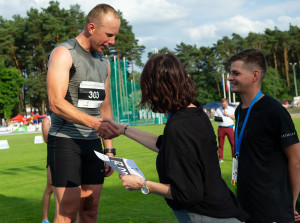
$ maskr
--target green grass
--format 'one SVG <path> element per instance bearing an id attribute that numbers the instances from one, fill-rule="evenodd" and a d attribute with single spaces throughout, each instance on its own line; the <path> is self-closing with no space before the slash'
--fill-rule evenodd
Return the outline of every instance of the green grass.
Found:
<path id="1" fill-rule="evenodd" d="M 0 150 L 0 223 L 25 223 L 40 222 L 42 217 L 42 204 L 41 200 L 46 184 L 46 144 L 34 144 L 34 137 L 41 134 L 28 134 L 0 136 L 0 140 L 8 140 L 10 148 L 6 149 Z M 151 223 L 157 222 L 168 223 L 177 222 L 171 210 L 166 204 L 163 198 L 152 194 L 146 196 L 142 195 L 140 191 L 126 191 L 123 187 L 116 171 L 111 177 L 106 178 L 100 203 L 98 222 L 111 223 L 115 222 L 128 223 Z M 124 136 L 121 136 L 114 140 L 114 145 L 117 149 L 117 157 L 133 159 L 148 179 L 154 181 L 158 181 L 155 165 L 156 154 L 144 148 L 140 145 Z M 231 167 L 232 161 L 230 157 L 230 148 L 228 140 L 226 138 L 224 153 L 224 163 L 221 164 L 222 176 L 231 189 L 235 191 L 234 187 L 230 185 L 231 175 Z M 139 126 L 140 129 L 157 134 L 162 134 L 164 125 L 153 125 L 149 126 Z M 54 200 L 52 195 L 50 211 L 49 210 L 50 221 L 53 222 L 54 210 Z M 298 133 L 300 132 L 300 119 L 293 119 Z M 216 123 L 212 123 L 216 131 L 217 126 Z"/>
<path id="2" fill-rule="evenodd" d="M 300 108 L 289 108 L 287 109 L 289 113 L 293 114 L 294 113 L 300 113 Z"/>

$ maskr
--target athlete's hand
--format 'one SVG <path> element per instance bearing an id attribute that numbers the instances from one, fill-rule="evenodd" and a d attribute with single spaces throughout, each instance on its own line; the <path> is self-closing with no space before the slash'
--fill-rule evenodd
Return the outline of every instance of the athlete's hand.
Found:
<path id="1" fill-rule="evenodd" d="M 107 177 L 111 176 L 114 171 L 114 169 L 107 164 L 105 164 L 105 177 Z"/>
<path id="2" fill-rule="evenodd" d="M 100 120 L 94 123 L 94 128 L 100 137 L 104 139 L 111 139 L 116 137 L 120 135 L 119 131 L 109 122 L 105 121 L 102 120 L 104 119 L 98 119 Z"/>
<path id="3" fill-rule="evenodd" d="M 111 124 L 119 133 L 119 134 L 123 134 L 124 132 L 124 127 L 126 126 L 125 124 L 121 124 L 117 122 L 114 121 L 114 120 L 107 118 L 102 118 L 102 122 L 107 122 Z"/>
<path id="4" fill-rule="evenodd" d="M 296 222 L 300 221 L 300 216 L 298 212 L 296 211 L 294 211 L 295 221 Z"/>

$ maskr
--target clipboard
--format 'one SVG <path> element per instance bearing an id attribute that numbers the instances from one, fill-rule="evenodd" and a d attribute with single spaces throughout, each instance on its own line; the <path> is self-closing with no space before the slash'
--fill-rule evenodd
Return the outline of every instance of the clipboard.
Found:
<path id="1" fill-rule="evenodd" d="M 214 121 L 221 122 L 223 122 L 223 118 L 218 116 L 215 116 L 214 119 Z"/>

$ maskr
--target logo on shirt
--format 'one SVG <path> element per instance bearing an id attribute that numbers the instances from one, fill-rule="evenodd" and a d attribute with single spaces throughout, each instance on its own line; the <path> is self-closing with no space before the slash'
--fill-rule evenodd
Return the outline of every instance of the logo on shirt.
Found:
<path id="1" fill-rule="evenodd" d="M 284 138 L 290 137 L 296 135 L 296 132 L 291 132 L 293 133 L 287 133 L 283 135 L 281 135 L 282 140 Z"/>

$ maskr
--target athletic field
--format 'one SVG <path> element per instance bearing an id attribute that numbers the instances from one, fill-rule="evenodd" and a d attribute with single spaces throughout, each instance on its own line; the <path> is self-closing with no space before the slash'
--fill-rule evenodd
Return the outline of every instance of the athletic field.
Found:
<path id="1" fill-rule="evenodd" d="M 40 134 L 25 134 L 4 136 L 0 136 L 0 140 L 8 140 L 10 149 L 0 149 L 0 223 L 28 223 L 41 222 L 42 218 L 42 203 L 41 201 L 46 184 L 46 143 L 34 144 L 34 139 L 36 135 L 42 135 Z M 111 177 L 106 178 L 100 203 L 98 222 L 109 223 L 124 223 L 168 223 L 177 222 L 171 210 L 166 204 L 163 198 L 153 194 L 147 195 L 142 195 L 140 191 L 126 191 L 123 187 L 116 171 Z M 156 154 L 144 148 L 135 142 L 123 136 L 114 140 L 114 147 L 117 148 L 117 157 L 133 159 L 142 171 L 147 179 L 154 181 L 158 181 L 155 165 Z M 220 164 L 223 178 L 233 191 L 236 190 L 230 185 L 231 173 L 231 167 L 230 148 L 227 138 L 225 142 L 224 159 L 225 162 Z M 137 127 L 143 130 L 151 132 L 155 134 L 162 134 L 164 125 L 154 125 L 150 126 L 143 126 Z M 54 200 L 52 195 L 51 207 L 49 213 L 51 223 L 54 217 Z M 300 118 L 293 118 L 298 134 L 300 134 Z M 216 123 L 213 123 L 215 130 L 217 129 Z"/>

